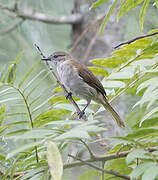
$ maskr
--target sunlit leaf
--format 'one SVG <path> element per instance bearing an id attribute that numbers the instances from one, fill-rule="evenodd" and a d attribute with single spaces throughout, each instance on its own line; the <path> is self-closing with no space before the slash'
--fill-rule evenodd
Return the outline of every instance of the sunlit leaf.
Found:
<path id="1" fill-rule="evenodd" d="M 61 180 L 63 172 L 63 164 L 61 155 L 57 146 L 54 142 L 50 141 L 48 141 L 47 150 L 47 157 L 49 168 L 51 175 L 51 177 L 55 180 Z"/>
<path id="2" fill-rule="evenodd" d="M 87 67 L 96 75 L 107 76 L 108 74 L 108 72 L 104 69 L 97 67 Z"/>
<path id="3" fill-rule="evenodd" d="M 54 103 L 52 104 L 57 103 L 72 103 L 68 100 L 67 100 L 65 96 L 57 96 L 50 99 L 52 100 L 49 100 L 49 103 Z M 76 101 L 80 99 L 76 97 L 75 97 L 72 98 Z"/>
<path id="4" fill-rule="evenodd" d="M 117 55 L 121 57 L 130 56 L 128 57 L 136 56 L 136 51 L 131 49 L 119 49 L 121 50 L 117 50 L 112 53 L 115 55 Z"/>
<path id="5" fill-rule="evenodd" d="M 152 43 L 154 39 L 151 37 L 147 37 L 142 39 L 137 40 L 134 42 L 129 44 L 123 45 L 123 48 L 128 49 L 143 49 L 149 46 L 150 44 L 151 46 L 151 42 Z"/>
<path id="6" fill-rule="evenodd" d="M 110 57 L 105 59 L 94 59 L 90 61 L 92 64 L 104 67 L 115 68 L 113 67 L 118 67 L 118 65 L 123 63 L 127 61 L 127 59 L 123 57 L 115 56 L 114 57 Z"/>

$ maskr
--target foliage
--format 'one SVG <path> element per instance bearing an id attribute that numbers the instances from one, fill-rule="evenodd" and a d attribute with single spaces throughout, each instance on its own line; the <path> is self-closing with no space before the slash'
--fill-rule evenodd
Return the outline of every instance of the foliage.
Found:
<path id="1" fill-rule="evenodd" d="M 17 59 L 4 67 L 0 67 L 0 142 L 1 146 L 0 151 L 0 179 L 4 180 L 11 179 L 37 179 L 60 179 L 64 173 L 63 169 L 65 168 L 66 161 L 63 155 L 68 157 L 69 143 L 72 142 L 80 146 L 78 153 L 82 152 L 83 148 L 87 148 L 93 164 L 94 157 L 88 144 L 93 143 L 93 137 L 99 132 L 105 130 L 104 125 L 98 121 L 102 107 L 95 109 L 95 113 L 91 108 L 86 111 L 88 119 L 87 122 L 78 121 L 75 114 L 75 110 L 68 100 L 64 97 L 60 87 L 57 87 L 52 83 L 51 89 L 43 82 L 48 80 L 52 75 L 44 69 L 40 70 L 39 61 L 37 61 L 27 70 L 26 75 L 22 70 L 23 77 L 18 76 L 19 66 L 20 61 L 24 61 L 22 55 L 19 55 Z M 120 49 L 113 52 L 113 56 L 108 58 L 96 59 L 90 61 L 95 67 L 88 67 L 97 75 L 104 76 L 102 83 L 106 90 L 110 103 L 123 93 L 138 97 L 137 101 L 126 118 L 126 122 L 125 135 L 121 137 L 113 137 L 112 141 L 116 144 L 104 155 L 116 154 L 115 158 L 104 162 L 101 158 L 102 166 L 105 170 L 114 171 L 118 174 L 126 175 L 132 179 L 138 178 L 145 180 L 149 179 L 153 180 L 158 178 L 158 166 L 157 162 L 158 156 L 157 145 L 158 147 L 157 136 L 158 113 L 157 102 L 158 90 L 157 85 L 158 80 L 157 76 L 158 72 L 158 43 L 157 36 L 153 36 L 138 40 L 130 44 L 124 46 Z M 141 5 L 139 18 L 141 30 L 143 29 L 144 19 L 150 0 L 131 0 L 123 1 L 118 5 L 119 0 L 114 0 L 110 7 L 104 20 L 100 32 L 102 34 L 115 8 L 119 5 L 118 20 L 126 14 L 133 8 Z M 89 170 L 83 173 L 78 179 L 86 180 L 93 179 L 98 177 L 103 178 L 101 170 L 94 167 L 96 170 Z M 93 4 L 91 8 L 95 8 L 110 1 L 107 0 L 98 0 Z M 103 177 L 108 178 L 122 179 L 106 172 Z M 125 157 L 119 159 L 119 152 L 130 151 Z M 78 104 L 82 107 L 83 102 L 74 97 Z M 151 3 L 155 3 L 158 8 L 158 1 L 156 0 Z M 158 29 L 148 32 L 151 33 Z"/>
<path id="2" fill-rule="evenodd" d="M 143 30 L 144 20 L 148 6 L 149 6 L 150 0 L 122 0 L 121 3 L 117 3 L 120 2 L 117 0 L 115 0 L 111 2 L 111 5 L 109 9 L 108 13 L 106 13 L 104 20 L 100 29 L 100 34 L 102 35 L 105 28 L 108 22 L 110 17 L 112 16 L 114 8 L 117 6 L 118 6 L 117 9 L 119 10 L 118 13 L 117 18 L 118 16 L 118 20 L 126 14 L 132 9 L 139 5 L 141 6 L 140 11 L 139 18 L 139 22 L 141 30 Z M 90 8 L 90 9 L 98 7 L 103 5 L 103 4 L 108 2 L 110 0 L 99 0 L 95 2 L 94 2 Z M 153 0 L 155 1 L 150 2 L 157 7 L 157 0 Z"/>
<path id="3" fill-rule="evenodd" d="M 100 108 L 94 113 L 89 109 L 87 114 L 88 118 L 88 122 L 83 122 L 70 119 L 76 119 L 72 105 L 62 96 L 61 88 L 57 88 L 50 94 L 45 93 L 48 89 L 41 86 L 44 78 L 45 80 L 50 74 L 45 70 L 41 70 L 36 74 L 31 75 L 39 62 L 38 60 L 23 77 L 19 82 L 16 78 L 16 72 L 21 55 L 15 62 L 10 63 L 7 71 L 2 71 L 0 75 L 1 84 L 0 85 L 0 100 L 1 106 L 0 110 L 1 136 L 1 142 L 2 146 L 0 152 L 1 179 L 7 179 L 18 176 L 18 179 L 29 179 L 33 178 L 38 179 L 50 179 L 49 167 L 52 176 L 56 179 L 61 179 L 63 165 L 62 160 L 58 161 L 55 158 L 61 156 L 59 152 L 66 152 L 70 141 L 74 140 L 79 144 L 85 145 L 81 139 L 88 143 L 92 142 L 91 137 L 97 133 L 105 129 L 99 125 L 97 119 L 102 108 Z M 113 56 L 105 59 L 96 59 L 89 61 L 97 66 L 90 69 L 101 76 L 104 72 L 105 77 L 102 82 L 108 92 L 109 100 L 112 101 L 123 93 L 127 93 L 133 95 L 137 95 L 140 97 L 129 114 L 126 119 L 126 135 L 122 137 L 115 137 L 115 146 L 107 154 L 115 153 L 127 150 L 133 150 L 125 158 L 113 160 L 106 162 L 104 166 L 105 169 L 112 169 L 119 173 L 130 176 L 133 178 L 142 177 L 143 180 L 149 178 L 149 171 L 153 172 L 149 179 L 154 179 L 158 176 L 157 165 L 157 160 L 158 156 L 157 151 L 149 151 L 153 148 L 157 148 L 157 116 L 158 110 L 157 106 L 158 84 L 158 80 L 157 76 L 158 72 L 158 41 L 156 36 L 138 40 L 131 44 L 124 45 L 122 49 L 114 51 Z M 84 173 L 79 179 L 93 178 L 101 175 L 100 171 L 92 170 Z M 54 174 L 53 169 L 54 168 L 61 173 Z M 35 93 L 39 87 L 41 94 Z M 23 176 L 18 174 L 25 172 Z M 112 175 L 106 175 L 108 179 Z M 46 148 L 47 152 L 48 162 L 46 156 Z"/>

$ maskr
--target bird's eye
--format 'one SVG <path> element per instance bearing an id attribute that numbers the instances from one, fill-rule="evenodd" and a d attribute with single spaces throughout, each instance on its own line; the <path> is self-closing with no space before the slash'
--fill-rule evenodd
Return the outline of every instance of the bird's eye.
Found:
<path id="1" fill-rule="evenodd" d="M 54 54 L 54 58 L 57 58 L 59 56 L 55 55 Z"/>

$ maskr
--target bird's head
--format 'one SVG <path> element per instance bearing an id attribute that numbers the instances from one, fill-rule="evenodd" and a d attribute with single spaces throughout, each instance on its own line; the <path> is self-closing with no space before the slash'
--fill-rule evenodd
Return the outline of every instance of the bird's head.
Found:
<path id="1" fill-rule="evenodd" d="M 46 61 L 50 61 L 56 66 L 60 63 L 61 63 L 67 60 L 71 59 L 71 57 L 68 53 L 62 52 L 54 52 L 53 54 L 46 58 L 42 58 L 42 60 Z"/>

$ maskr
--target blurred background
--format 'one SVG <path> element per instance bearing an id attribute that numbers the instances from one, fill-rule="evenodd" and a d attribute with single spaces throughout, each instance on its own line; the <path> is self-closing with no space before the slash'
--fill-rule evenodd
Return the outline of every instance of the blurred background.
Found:
<path id="1" fill-rule="evenodd" d="M 157 15 L 158 15 L 157 10 L 153 5 L 152 0 L 148 10 L 146 18 L 145 16 L 144 32 L 141 32 L 139 25 L 139 15 L 140 7 L 138 6 L 131 11 L 119 21 L 117 21 L 117 17 L 115 11 L 109 21 L 107 26 L 102 36 L 100 36 L 98 30 L 104 16 L 109 9 L 112 2 L 110 1 L 104 5 L 95 9 L 89 10 L 94 0 L 71 0 L 67 1 L 63 0 L 40 0 L 36 1 L 28 0 L 0 0 L 0 70 L 4 71 L 9 62 L 15 61 L 20 54 L 20 60 L 18 66 L 19 66 L 17 74 L 17 83 L 36 61 L 39 61 L 40 57 L 39 53 L 33 44 L 37 43 L 46 57 L 55 51 L 64 51 L 71 52 L 73 56 L 83 63 L 88 64 L 88 60 L 96 58 L 99 58 L 111 56 L 113 47 L 123 41 L 145 33 L 158 26 Z M 118 98 L 115 103 L 115 109 L 119 110 L 121 117 L 124 117 L 126 112 L 130 111 L 131 104 L 136 100 L 130 96 L 132 95 L 125 95 Z M 55 82 L 51 74 L 50 73 L 47 78 L 41 83 L 41 88 L 46 89 L 43 93 L 51 94 L 53 87 L 53 81 L 55 85 Z M 105 136 L 113 136 L 122 133 L 117 127 L 105 132 Z M 38 66 L 34 70 L 32 77 L 37 73 L 46 68 L 43 62 L 40 62 Z M 113 127 L 112 121 L 107 122 L 107 126 Z M 75 45 L 75 41 L 81 38 L 81 41 Z M 39 89 L 33 93 L 38 94 L 41 90 Z M 84 30 L 85 31 L 83 39 L 82 37 Z M 100 147 L 96 150 L 100 152 Z"/>

